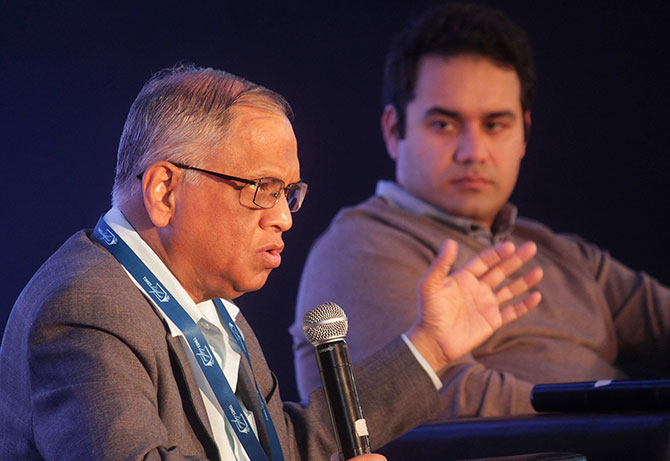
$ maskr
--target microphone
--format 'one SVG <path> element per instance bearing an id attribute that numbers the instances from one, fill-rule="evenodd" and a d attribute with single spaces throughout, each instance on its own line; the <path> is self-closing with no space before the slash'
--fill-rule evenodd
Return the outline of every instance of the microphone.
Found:
<path id="1" fill-rule="evenodd" d="M 362 454 L 371 453 L 368 430 L 355 386 L 347 344 L 344 339 L 348 329 L 348 321 L 345 313 L 337 304 L 330 302 L 314 307 L 303 316 L 303 330 L 307 339 L 315 348 L 316 357 L 340 456 L 341 461 Z"/>

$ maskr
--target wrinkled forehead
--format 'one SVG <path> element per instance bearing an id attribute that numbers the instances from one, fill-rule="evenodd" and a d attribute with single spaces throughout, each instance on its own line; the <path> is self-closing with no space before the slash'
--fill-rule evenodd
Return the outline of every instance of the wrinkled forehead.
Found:
<path id="1" fill-rule="evenodd" d="M 215 150 L 216 162 L 227 168 L 234 168 L 238 171 L 247 172 L 263 176 L 272 176 L 284 179 L 292 180 L 299 177 L 299 165 L 297 153 L 297 142 L 291 122 L 283 112 L 275 108 L 241 104 L 232 109 L 234 116 L 228 126 L 228 134 Z"/>

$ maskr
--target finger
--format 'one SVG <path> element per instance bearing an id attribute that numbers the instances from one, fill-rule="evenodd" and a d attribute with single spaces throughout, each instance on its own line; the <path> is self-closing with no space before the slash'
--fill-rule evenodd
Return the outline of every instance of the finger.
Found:
<path id="1" fill-rule="evenodd" d="M 502 242 L 484 250 L 464 264 L 461 269 L 469 272 L 478 278 L 484 275 L 493 266 L 499 263 L 503 259 L 508 257 L 514 253 L 514 244 L 511 242 Z"/>
<path id="2" fill-rule="evenodd" d="M 499 304 L 501 305 L 524 293 L 537 284 L 543 277 L 543 272 L 541 268 L 536 267 L 525 274 L 515 279 L 495 292 L 496 298 Z"/>
<path id="3" fill-rule="evenodd" d="M 537 253 L 537 246 L 532 242 L 526 242 L 513 253 L 496 264 L 486 273 L 480 277 L 481 281 L 494 288 L 501 284 L 504 280 L 520 268 Z"/>
<path id="4" fill-rule="evenodd" d="M 427 270 L 425 278 L 429 281 L 435 281 L 443 284 L 445 278 L 447 277 L 456 259 L 458 249 L 458 245 L 453 239 L 447 239 L 442 245 L 440 251 Z"/>
<path id="5" fill-rule="evenodd" d="M 537 306 L 540 302 L 542 298 L 540 291 L 533 291 L 518 302 L 507 306 L 501 309 L 501 316 L 503 325 L 517 319 Z"/>

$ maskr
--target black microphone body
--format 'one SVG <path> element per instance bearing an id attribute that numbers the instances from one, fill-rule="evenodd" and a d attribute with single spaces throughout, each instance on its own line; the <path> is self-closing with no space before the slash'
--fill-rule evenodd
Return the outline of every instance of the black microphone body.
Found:
<path id="1" fill-rule="evenodd" d="M 303 319 L 303 328 L 308 339 L 315 347 L 315 352 L 324 392 L 326 397 L 340 455 L 343 460 L 362 454 L 371 453 L 368 431 L 356 389 L 347 345 L 344 338 L 348 326 L 346 316 L 340 307 L 332 303 L 328 303 L 317 307 L 308 312 Z"/>
<path id="2" fill-rule="evenodd" d="M 344 458 L 348 459 L 357 455 L 371 452 L 368 434 L 353 377 L 352 369 L 347 344 L 343 339 L 315 346 L 315 351 L 322 382 L 329 408 L 332 422 L 338 441 L 338 447 Z"/>

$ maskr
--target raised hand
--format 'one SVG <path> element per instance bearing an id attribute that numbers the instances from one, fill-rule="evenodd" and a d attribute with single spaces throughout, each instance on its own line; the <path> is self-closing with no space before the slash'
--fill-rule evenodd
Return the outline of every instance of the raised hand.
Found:
<path id="1" fill-rule="evenodd" d="M 528 291 L 541 280 L 543 275 L 541 268 L 535 268 L 501 286 L 502 282 L 519 269 L 536 254 L 536 245 L 528 241 L 516 249 L 511 242 L 503 242 L 481 252 L 454 273 L 449 274 L 457 253 L 457 244 L 452 240 L 447 240 L 436 258 L 419 282 L 419 315 L 415 324 L 407 333 L 408 337 L 432 367 L 436 371 L 479 345 L 501 326 L 516 319 L 538 305 L 541 299 L 539 291 Z"/>

